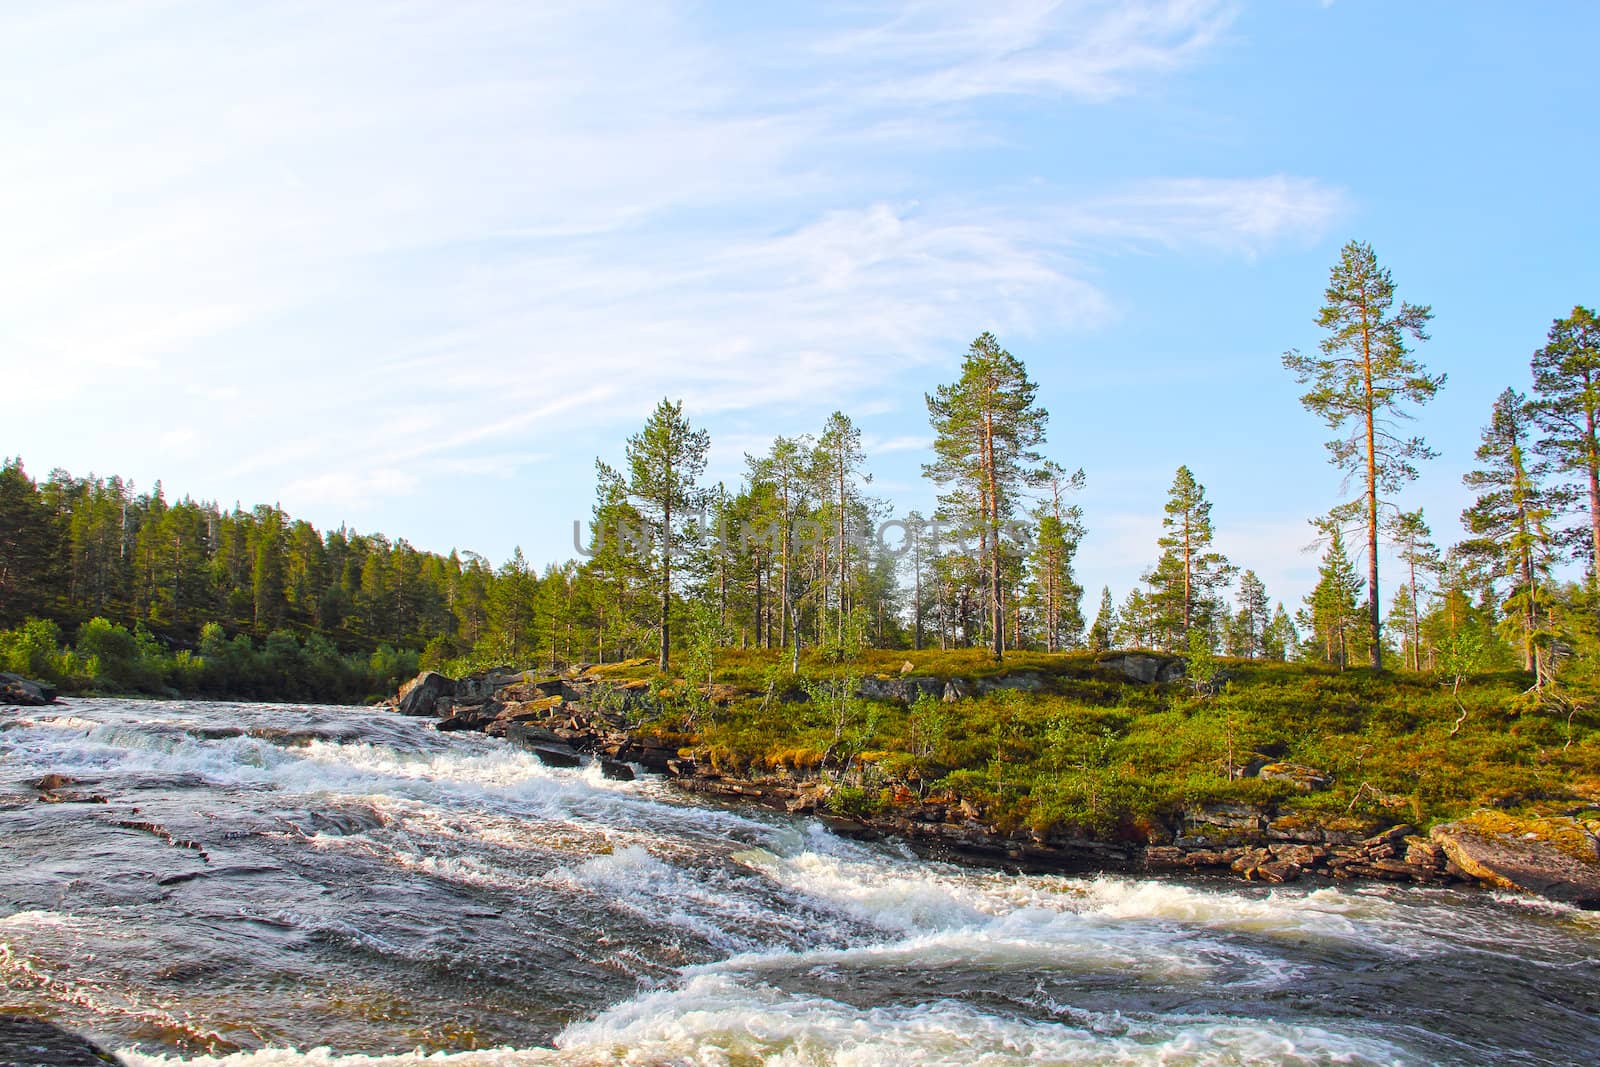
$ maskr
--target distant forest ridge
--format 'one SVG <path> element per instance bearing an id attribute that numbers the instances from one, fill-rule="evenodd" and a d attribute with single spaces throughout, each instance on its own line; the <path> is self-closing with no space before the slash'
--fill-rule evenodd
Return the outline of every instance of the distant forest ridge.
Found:
<path id="1" fill-rule="evenodd" d="M 1394 284 L 1367 244 L 1349 244 L 1330 274 L 1317 351 L 1284 355 L 1283 365 L 1305 388 L 1302 404 L 1331 429 L 1330 457 L 1361 491 L 1317 519 L 1324 545 L 1317 586 L 1301 605 L 1275 603 L 1247 560 L 1229 560 L 1216 550 L 1207 490 L 1186 465 L 1175 471 L 1150 569 L 1119 604 L 1105 588 L 1086 610 L 1074 558 L 1087 526 L 1074 496 L 1085 475 L 1047 457 L 1048 416 L 1023 363 L 987 332 L 972 342 L 957 378 L 926 398 L 934 445 L 923 472 L 939 492 L 935 513 L 906 515 L 892 539 L 878 536 L 887 506 L 868 494 L 861 431 L 839 411 L 812 435 L 776 438 L 764 454 L 749 456 L 737 489 L 703 484 L 709 436 L 667 399 L 627 443 L 621 467 L 598 462 L 595 506 L 581 558 L 536 569 L 519 551 L 497 567 L 473 553 L 432 554 L 383 535 L 319 529 L 270 505 L 233 509 L 133 488 L 118 477 L 30 476 L 17 458 L 0 466 L 0 628 L 48 622 L 66 656 L 86 626 L 126 637 L 151 655 L 260 655 L 266 641 L 369 667 L 353 690 L 414 663 L 459 671 L 496 663 L 559 665 L 653 655 L 663 670 L 686 644 L 780 649 L 853 639 L 884 649 L 988 647 L 993 653 L 1139 647 L 1235 656 L 1458 671 L 1513 667 L 1553 678 L 1595 616 L 1594 577 L 1600 541 L 1600 325 L 1585 307 L 1557 320 L 1534 355 L 1529 393 L 1506 388 L 1488 412 L 1462 518 L 1469 538 L 1441 550 L 1420 511 L 1404 509 L 1404 490 L 1433 455 L 1424 440 L 1404 434 L 1405 418 L 1445 385 L 1411 351 L 1428 336 L 1429 308 L 1395 300 Z M 1380 538 L 1396 549 L 1400 573 L 1378 575 Z M 1584 567 L 1584 582 L 1559 583 L 1554 572 L 1566 560 Z M 19 629 L 0 648 L 16 668 Z M 29 649 L 49 642 L 36 626 Z M 708 527 L 741 536 L 705 537 Z"/>

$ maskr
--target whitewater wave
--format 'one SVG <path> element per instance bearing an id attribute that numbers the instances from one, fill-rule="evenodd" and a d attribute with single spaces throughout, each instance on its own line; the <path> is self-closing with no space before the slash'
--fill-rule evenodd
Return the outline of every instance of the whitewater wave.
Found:
<path id="1" fill-rule="evenodd" d="M 984 1012 L 950 999 L 908 1006 L 859 1008 L 825 997 L 794 995 L 763 985 L 747 985 L 725 975 L 699 975 L 678 989 L 647 994 L 564 1031 L 550 1048 L 453 1053 L 339 1056 L 327 1050 L 270 1050 L 187 1060 L 123 1051 L 130 1067 L 439 1067 L 513 1067 L 626 1065 L 630 1067 L 979 1067 L 1105 1063 L 1183 1065 L 1281 1064 L 1392 1064 L 1402 1061 L 1402 1051 L 1382 1040 L 1338 1034 L 1324 1028 L 1173 1015 L 1140 1020 L 1116 1014 L 1076 1012 L 1072 1023 L 1043 1023 Z"/>

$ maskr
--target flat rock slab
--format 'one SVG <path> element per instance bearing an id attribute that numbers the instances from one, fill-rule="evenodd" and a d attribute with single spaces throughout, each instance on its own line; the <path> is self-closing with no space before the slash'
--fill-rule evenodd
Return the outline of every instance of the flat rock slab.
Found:
<path id="1" fill-rule="evenodd" d="M 1487 835 L 1454 823 L 1432 828 L 1430 839 L 1441 847 L 1452 862 L 1468 875 L 1495 887 L 1533 894 L 1588 910 L 1600 910 L 1600 864 L 1587 863 L 1545 842 L 1507 835 Z"/>
<path id="2" fill-rule="evenodd" d="M 83 1038 L 43 1020 L 25 1016 L 0 1012 L 0 1067 L 105 1067 L 109 1065 L 120 1065 L 121 1061 Z"/>

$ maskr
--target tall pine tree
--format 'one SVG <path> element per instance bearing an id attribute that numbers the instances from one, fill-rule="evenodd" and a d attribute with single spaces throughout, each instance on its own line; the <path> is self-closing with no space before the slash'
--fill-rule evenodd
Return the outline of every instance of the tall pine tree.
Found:
<path id="1" fill-rule="evenodd" d="M 1048 413 L 1036 403 L 1037 385 L 1029 379 L 1023 363 L 1000 346 L 993 334 L 985 332 L 972 342 L 956 383 L 940 386 L 926 400 L 934 436 L 935 461 L 924 466 L 924 474 L 942 486 L 953 486 L 963 505 L 977 519 L 981 552 L 986 572 L 990 635 L 995 658 L 1002 659 L 1006 647 L 1002 525 L 1012 519 L 1024 490 L 1040 481 L 1042 458 L 1038 450 L 1044 440 Z"/>
<path id="2" fill-rule="evenodd" d="M 1568 317 L 1554 321 L 1545 344 L 1532 358 L 1533 394 L 1532 418 L 1546 435 L 1537 445 L 1540 452 L 1554 461 L 1559 471 L 1581 479 L 1588 515 L 1587 558 L 1591 584 L 1600 576 L 1600 322 L 1593 311 L 1579 305 Z"/>
<path id="3" fill-rule="evenodd" d="M 649 525 L 654 546 L 653 577 L 657 600 L 658 666 L 663 672 L 669 670 L 675 559 L 680 550 L 680 542 L 700 517 L 697 513 L 709 500 L 697 483 L 705 468 L 710 441 L 707 431 L 693 429 L 683 412 L 682 403 L 661 400 L 641 431 L 629 438 L 626 447 L 627 477 L 600 464 L 601 476 L 625 487 L 627 497 Z"/>
<path id="4" fill-rule="evenodd" d="M 1380 505 L 1385 497 L 1416 477 L 1415 462 L 1435 455 L 1419 436 L 1401 436 L 1398 422 L 1410 417 L 1402 404 L 1422 405 L 1433 398 L 1446 376 L 1432 376 L 1410 355 L 1406 338 L 1424 342 L 1431 309 L 1403 302 L 1396 312 L 1391 272 L 1380 266 L 1370 244 L 1350 241 L 1342 250 L 1339 263 L 1333 268 L 1317 324 L 1327 331 L 1317 357 L 1289 351 L 1282 362 L 1308 390 L 1300 402 L 1340 435 L 1327 445 L 1336 466 L 1361 480 L 1363 495 L 1359 505 L 1367 531 L 1368 576 L 1367 581 L 1370 661 L 1373 668 L 1382 668 L 1379 568 Z"/>
<path id="5" fill-rule="evenodd" d="M 1555 500 L 1542 481 L 1547 469 L 1545 462 L 1530 454 L 1533 412 L 1523 395 L 1508 388 L 1495 400 L 1490 423 L 1475 454 L 1482 466 L 1464 476 L 1463 482 L 1480 493 L 1474 503 L 1462 513 L 1462 522 L 1475 539 L 1462 546 L 1463 551 L 1489 561 L 1493 575 L 1509 577 L 1512 586 L 1506 601 L 1507 617 L 1518 636 L 1524 670 L 1537 671 L 1541 610 L 1547 607 L 1541 585 L 1552 561 L 1550 525 Z"/>

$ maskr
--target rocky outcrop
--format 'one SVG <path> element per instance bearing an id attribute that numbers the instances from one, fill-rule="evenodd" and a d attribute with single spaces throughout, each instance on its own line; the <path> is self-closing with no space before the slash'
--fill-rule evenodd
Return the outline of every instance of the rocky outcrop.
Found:
<path id="1" fill-rule="evenodd" d="M 550 677 L 499 669 L 456 680 L 426 672 L 402 688 L 393 705 L 404 714 L 434 716 L 437 730 L 480 730 L 526 748 L 547 766 L 577 767 L 592 759 L 607 779 L 631 780 L 635 766 L 666 775 L 675 787 L 706 797 L 813 815 L 847 837 L 895 836 L 930 857 L 1029 870 L 1074 873 L 1105 869 L 1230 873 L 1252 881 L 1280 884 L 1312 879 L 1358 879 L 1427 884 L 1472 881 L 1541 895 L 1588 908 L 1600 908 L 1600 868 L 1542 842 L 1452 824 L 1424 838 L 1404 824 L 1381 830 L 1354 819 L 1283 812 L 1272 804 L 1214 803 L 1193 805 L 1163 824 L 1123 828 L 1112 841 L 1066 830 L 1001 829 L 970 801 L 954 795 L 920 795 L 902 784 L 856 809 L 842 802 L 835 783 L 809 771 L 730 776 L 707 757 L 630 728 L 627 713 L 649 697 L 645 682 L 599 678 L 579 672 Z M 869 677 L 861 682 L 862 697 L 907 704 L 925 696 L 951 701 L 998 689 L 1047 690 L 1051 680 L 1040 672 L 1020 671 L 983 679 L 940 679 L 929 676 Z M 1181 659 L 1128 652 L 1100 659 L 1098 666 L 1143 684 L 1164 684 L 1182 677 Z M 1332 777 L 1311 767 L 1262 758 L 1247 765 L 1247 772 L 1311 793 L 1332 786 Z"/>
<path id="2" fill-rule="evenodd" d="M 1300 792 L 1314 792 L 1328 789 L 1334 784 L 1331 776 L 1315 769 L 1297 764 L 1285 762 L 1267 763 L 1256 770 L 1256 776 L 1265 780 L 1287 782 Z"/>
<path id="3" fill-rule="evenodd" d="M 57 703 L 57 690 L 46 683 L 31 680 L 12 673 L 0 672 L 0 705 L 41 706 Z"/>
<path id="4" fill-rule="evenodd" d="M 1459 822 L 1433 827 L 1429 839 L 1459 870 L 1489 886 L 1539 896 L 1588 910 L 1600 910 L 1600 861 L 1582 859 L 1536 837 L 1484 832 Z"/>
<path id="5" fill-rule="evenodd" d="M 943 695 L 945 683 L 937 678 L 929 676 L 905 676 L 897 678 L 882 678 L 870 676 L 861 679 L 856 694 L 866 699 L 909 705 L 923 695 L 936 698 Z"/>
<path id="6" fill-rule="evenodd" d="M 418 717 L 439 715 L 440 700 L 453 698 L 456 683 L 442 674 L 430 671 L 419 674 L 415 679 L 402 685 L 394 703 L 395 709 L 402 715 Z"/>
<path id="7" fill-rule="evenodd" d="M 1364 879 L 1436 884 L 1462 879 L 1461 873 L 1451 869 L 1444 855 L 1413 834 L 1411 826 L 1401 825 L 1359 838 L 1344 828 L 1319 827 L 1291 817 L 1272 818 L 1267 811 L 1258 811 L 1253 820 L 1237 813 L 1231 840 L 1218 841 L 1196 836 L 1177 838 L 1173 844 L 1145 849 L 1145 867 L 1151 870 L 1229 870 L 1249 880 L 1280 884 L 1312 876 L 1336 879 Z M 1286 830 L 1278 828 L 1292 819 L 1294 826 Z"/>
<path id="8" fill-rule="evenodd" d="M 1124 652 L 1104 655 L 1096 661 L 1096 666 L 1103 670 L 1118 673 L 1128 680 L 1143 684 L 1168 684 L 1182 680 L 1185 674 L 1185 663 L 1181 657 L 1143 652 Z"/>

